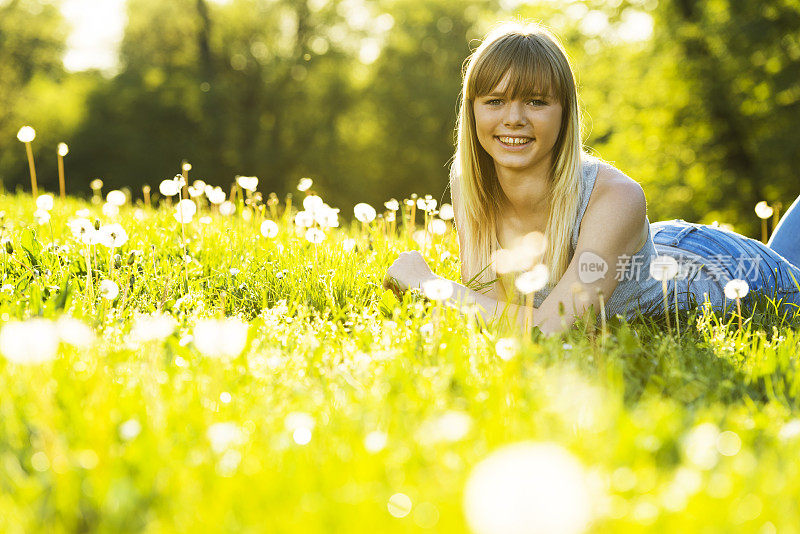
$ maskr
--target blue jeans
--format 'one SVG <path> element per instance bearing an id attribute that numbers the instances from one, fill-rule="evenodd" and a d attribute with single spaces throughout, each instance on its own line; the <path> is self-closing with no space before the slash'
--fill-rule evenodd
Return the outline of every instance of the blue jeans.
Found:
<path id="1" fill-rule="evenodd" d="M 725 284 L 732 279 L 741 279 L 747 281 L 750 291 L 748 298 L 756 293 L 765 294 L 780 304 L 782 308 L 791 310 L 790 316 L 800 308 L 800 196 L 784 215 L 776 229 L 768 245 L 733 232 L 714 226 L 686 222 L 680 219 L 652 223 L 651 231 L 657 252 L 675 257 L 681 265 L 703 265 L 700 270 L 687 269 L 686 276 L 678 278 L 668 286 L 671 293 L 678 286 L 680 308 L 689 308 L 693 302 L 702 304 L 707 296 L 714 308 L 728 309 L 736 303 L 726 298 L 723 291 Z"/>

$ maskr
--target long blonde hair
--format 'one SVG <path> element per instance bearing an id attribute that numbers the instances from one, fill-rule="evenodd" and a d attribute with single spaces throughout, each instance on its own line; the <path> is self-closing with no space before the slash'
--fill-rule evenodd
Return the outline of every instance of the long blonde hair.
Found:
<path id="1" fill-rule="evenodd" d="M 489 33 L 465 63 L 457 127 L 457 146 L 451 174 L 458 177 L 466 221 L 458 231 L 463 233 L 469 249 L 461 253 L 467 264 L 461 267 L 483 285 L 495 279 L 495 270 L 490 266 L 492 253 L 496 248 L 497 232 L 500 204 L 504 194 L 498 180 L 493 160 L 480 144 L 477 136 L 473 104 L 476 98 L 490 93 L 509 72 L 509 82 L 506 91 L 508 98 L 526 97 L 537 93 L 546 94 L 558 100 L 562 107 L 562 118 L 560 132 L 554 147 L 548 195 L 550 209 L 545 232 L 547 243 L 544 259 L 548 269 L 550 285 L 555 285 L 567 269 L 572 253 L 571 238 L 579 205 L 581 189 L 582 131 L 575 79 L 564 49 L 555 36 L 537 24 L 508 23 Z"/>

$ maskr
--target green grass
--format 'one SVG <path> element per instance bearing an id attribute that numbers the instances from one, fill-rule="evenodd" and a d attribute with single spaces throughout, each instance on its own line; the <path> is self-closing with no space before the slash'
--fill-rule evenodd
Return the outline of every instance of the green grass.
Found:
<path id="1" fill-rule="evenodd" d="M 435 310 L 433 304 L 409 294 L 400 302 L 379 287 L 387 267 L 400 251 L 418 247 L 405 234 L 388 240 L 376 225 L 332 230 L 323 244 L 311 245 L 280 217 L 281 232 L 274 241 L 260 236 L 257 221 L 214 215 L 208 225 L 195 220 L 186 226 L 188 263 L 182 262 L 181 229 L 168 209 L 142 211 L 141 221 L 125 206 L 117 219 L 130 234 L 116 261 L 102 245 L 92 251 L 93 295 L 101 279 L 115 280 L 121 293 L 112 303 L 88 296 L 84 246 L 75 240 L 65 223 L 86 207 L 105 223 L 99 207 L 72 200 L 57 202 L 48 225 L 34 224 L 32 197 L 3 196 L 3 236 L 10 239 L 14 253 L 2 253 L 1 321 L 73 316 L 93 328 L 96 338 L 86 347 L 61 344 L 56 359 L 38 365 L 18 365 L 0 357 L 0 532 L 466 532 L 464 487 L 474 466 L 501 446 L 522 441 L 556 442 L 582 464 L 591 501 L 591 532 L 799 532 L 800 524 L 799 320 L 781 319 L 764 299 L 748 308 L 742 332 L 734 318 L 692 312 L 681 315 L 681 337 L 667 334 L 664 322 L 656 318 L 629 325 L 614 319 L 605 334 L 583 321 L 565 336 L 520 338 L 520 351 L 508 361 L 497 357 L 494 343 L 510 334 L 493 325 L 483 328 L 454 309 Z M 238 357 L 204 357 L 188 336 L 199 319 L 237 316 L 248 324 L 246 348 Z M 138 312 L 170 314 L 178 325 L 164 340 L 137 342 L 131 334 Z M 437 238 L 426 255 L 435 273 L 458 280 L 457 244 L 452 232 Z M 411 498 L 411 513 L 398 518 L 389 513 L 388 500 L 399 492 Z M 231 423 L 229 435 L 229 442 L 212 444 L 208 428 L 217 423 Z M 313 420 L 309 443 L 297 444 L 293 431 Z M 354 251 L 344 252 L 340 242 L 350 235 L 358 241 Z"/>

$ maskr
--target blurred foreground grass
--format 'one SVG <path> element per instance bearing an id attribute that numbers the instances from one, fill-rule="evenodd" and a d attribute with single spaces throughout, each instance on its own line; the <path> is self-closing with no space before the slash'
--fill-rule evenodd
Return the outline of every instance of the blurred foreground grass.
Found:
<path id="1" fill-rule="evenodd" d="M 780 320 L 763 302 L 750 312 L 742 332 L 733 319 L 695 313 L 683 315 L 681 337 L 665 334 L 662 322 L 614 323 L 606 336 L 583 325 L 562 337 L 518 338 L 407 294 L 402 303 L 380 289 L 381 277 L 398 252 L 419 246 L 407 236 L 387 238 L 376 223 L 326 231 L 326 239 L 314 246 L 282 215 L 274 240 L 259 234 L 260 215 L 224 217 L 204 206 L 185 228 L 186 246 L 171 208 L 152 210 L 124 206 L 117 217 L 104 216 L 99 205 L 58 200 L 45 225 L 33 222 L 34 199 L 28 196 L 3 196 L 3 236 L 12 243 L 0 255 L 3 268 L 0 310 L 6 355 L 0 363 L 0 532 L 109 532 L 462 532 L 471 526 L 481 532 L 534 532 L 535 526 L 555 532 L 800 532 L 800 422 L 798 418 L 800 322 Z M 66 226 L 79 209 L 87 220 L 119 221 L 129 238 L 115 249 L 80 243 Z M 437 274 L 458 279 L 457 243 L 451 230 L 433 239 L 425 254 Z M 506 444 L 530 444 L 497 460 L 474 467 Z M 45 355 L 48 341 L 59 344 L 56 356 L 35 364 L 11 362 Z M 120 292 L 112 301 L 101 297 L 102 280 L 112 280 Z"/>

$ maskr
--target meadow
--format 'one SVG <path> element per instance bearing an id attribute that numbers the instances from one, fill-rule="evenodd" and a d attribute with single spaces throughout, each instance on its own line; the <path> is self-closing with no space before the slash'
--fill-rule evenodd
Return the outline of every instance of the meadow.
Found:
<path id="1" fill-rule="evenodd" d="M 390 202 L 378 214 L 361 204 L 352 225 L 314 193 L 311 180 L 303 181 L 294 196 L 261 195 L 255 179 L 241 176 L 230 192 L 178 178 L 160 185 L 161 199 L 131 201 L 129 191 L 106 191 L 96 182 L 93 201 L 14 194 L 0 196 L 2 227 L 0 314 L 0 520 L 1 532 L 560 532 L 800 532 L 800 421 L 798 417 L 800 318 L 781 316 L 766 298 L 743 308 L 743 322 L 700 309 L 680 315 L 680 333 L 657 317 L 629 323 L 614 317 L 601 329 L 590 316 L 562 336 L 522 335 L 501 322 L 481 325 L 472 312 L 445 307 L 416 292 L 399 297 L 381 287 L 384 272 L 401 250 L 420 249 L 437 275 L 459 280 L 458 245 L 447 208 L 426 197 Z"/>

